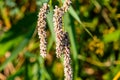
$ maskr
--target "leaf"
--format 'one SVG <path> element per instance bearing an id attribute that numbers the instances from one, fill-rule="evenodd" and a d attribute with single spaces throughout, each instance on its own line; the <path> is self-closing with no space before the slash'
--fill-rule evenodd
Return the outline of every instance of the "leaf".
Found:
<path id="1" fill-rule="evenodd" d="M 91 34 L 91 33 L 85 26 L 80 19 L 75 11 L 72 6 L 69 8 L 69 12 L 73 17 L 74 18 L 80 23 L 78 24 L 82 24 L 81 25 L 88 34 L 92 37 L 94 36 Z"/>
<path id="2" fill-rule="evenodd" d="M 91 34 L 91 33 L 85 26 L 80 19 L 76 12 L 73 8 L 71 5 L 68 11 L 71 15 L 71 17 L 72 15 L 74 19 L 75 18 L 79 23 L 80 24 L 81 24 L 84 30 L 92 37 L 94 36 Z M 63 3 L 65 0 L 62 0 Z"/>
<path id="3" fill-rule="evenodd" d="M 41 0 L 42 3 L 48 3 L 50 1 L 48 0 Z"/>
<path id="4" fill-rule="evenodd" d="M 15 47 L 13 45 L 17 44 L 18 43 L 22 40 L 24 36 L 22 35 L 20 36 L 17 37 L 17 38 L 10 40 L 5 43 L 0 43 L 0 56 L 3 56 L 6 52 L 7 51 L 12 47 Z"/>
<path id="5" fill-rule="evenodd" d="M 20 44 L 16 47 L 16 49 L 12 52 L 10 57 L 6 59 L 6 61 L 0 66 L 0 71 L 5 68 L 4 68 L 8 63 L 17 57 L 17 55 L 19 54 L 20 51 L 22 51 L 24 47 L 28 44 L 29 40 L 31 39 L 33 33 L 34 32 L 35 26 L 36 24 L 34 23 L 34 20 L 37 19 L 35 18 L 36 14 L 31 14 L 31 15 L 30 14 L 28 19 L 28 16 L 24 18 L 27 18 L 27 20 L 23 22 L 21 19 L 20 23 L 17 24 L 21 25 L 21 26 L 24 25 L 25 26 L 28 21 L 29 24 L 26 25 L 31 25 L 29 26 L 30 28 L 29 32 L 26 35 L 22 41 L 20 42 Z M 17 37 L 17 35 L 12 38 L 16 38 Z M 3 39 L 3 42 L 5 39 Z M 32 18 L 34 18 L 33 20 Z M 32 23 L 31 21 L 33 21 Z M 31 23 L 29 23 L 30 21 Z M 20 23 L 22 23 L 20 24 Z M 18 33 L 20 33 L 18 32 Z M 30 19 L 29 19 L 30 18 Z M 23 19 L 24 20 L 24 19 Z M 32 19 L 32 20 L 31 20 Z M 31 21 L 30 20 L 31 20 Z M 24 34 L 23 34 L 24 35 Z M 7 39 L 7 38 L 6 38 Z M 11 39 L 11 38 L 10 38 Z"/>
<path id="6" fill-rule="evenodd" d="M 55 37 L 53 24 L 53 13 L 54 12 L 50 11 L 47 16 L 47 20 L 49 27 L 51 33 L 54 40 L 55 40 Z"/>
<path id="7" fill-rule="evenodd" d="M 14 80 L 16 76 L 18 76 L 22 74 L 24 72 L 25 68 L 23 67 L 21 68 L 15 73 L 11 75 L 6 79 L 9 80 Z"/>
<path id="8" fill-rule="evenodd" d="M 53 37 L 50 36 L 49 41 L 48 39 L 47 51 L 48 53 L 53 45 L 54 40 Z"/>
<path id="9" fill-rule="evenodd" d="M 28 43 L 32 35 L 31 33 L 33 33 L 33 31 L 29 33 L 26 37 L 19 45 L 12 53 L 10 57 L 7 59 L 6 60 L 0 67 L 0 72 L 3 68 L 4 70 L 4 68 L 8 63 L 9 62 L 13 60 L 15 58 L 16 58 L 19 53 Z"/>
<path id="10" fill-rule="evenodd" d="M 39 66 L 40 76 L 41 74 L 40 79 L 41 80 L 51 80 L 51 78 L 47 71 L 46 70 L 44 64 L 44 59 L 42 58 L 38 58 Z"/>
<path id="11" fill-rule="evenodd" d="M 120 30 L 116 30 L 116 31 L 109 34 L 104 35 L 103 37 L 103 41 L 106 43 L 107 43 L 120 40 Z"/>
<path id="12" fill-rule="evenodd" d="M 32 13 L 32 14 L 25 15 L 25 17 L 12 26 L 12 27 L 8 32 L 4 33 L 2 37 L 0 37 L 0 56 L 4 55 L 6 52 L 7 51 L 13 47 L 17 47 L 15 46 L 18 45 L 20 42 L 21 41 L 24 39 L 27 34 L 30 29 L 31 31 L 32 26 L 30 25 L 36 24 L 33 22 L 36 22 L 36 17 L 37 19 L 36 15 L 38 15 L 36 13 Z"/>
<path id="13" fill-rule="evenodd" d="M 16 5 L 16 3 L 12 0 L 6 0 L 5 2 L 7 6 L 11 7 L 15 7 Z"/>
<path id="14" fill-rule="evenodd" d="M 48 47 L 47 52 L 49 52 L 50 48 L 51 48 L 53 43 L 55 40 L 55 36 L 53 23 L 53 12 L 51 10 L 49 14 L 48 12 L 47 18 L 48 26 L 52 35 L 51 34 L 52 38 L 51 36 L 48 43 Z"/>

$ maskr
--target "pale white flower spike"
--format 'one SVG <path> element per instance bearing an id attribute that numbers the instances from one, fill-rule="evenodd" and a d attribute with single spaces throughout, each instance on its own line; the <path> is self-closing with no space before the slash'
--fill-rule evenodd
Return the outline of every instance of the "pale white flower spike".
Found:
<path id="1" fill-rule="evenodd" d="M 72 73 L 73 75 L 71 65 L 70 50 L 70 45 L 69 41 L 68 34 L 66 31 L 64 34 L 64 71 L 65 79 L 63 80 L 72 80 L 73 78 Z"/>
<path id="2" fill-rule="evenodd" d="M 62 22 L 63 10 L 62 12 L 61 8 L 59 8 L 56 6 L 55 6 L 53 18 L 54 29 L 56 42 L 56 54 L 57 58 L 60 58 L 62 53 L 63 53 L 63 49 L 64 47 L 63 44 L 64 46 L 63 41 L 64 34 L 63 36 Z"/>
<path id="3" fill-rule="evenodd" d="M 38 15 L 38 20 L 37 24 L 38 28 L 38 34 L 40 41 L 40 54 L 44 59 L 46 56 L 46 52 L 47 54 L 46 49 L 47 45 L 47 41 L 46 38 L 47 40 L 46 29 L 46 15 L 48 11 L 49 7 L 47 3 L 44 3 L 41 9 L 40 10 L 40 11 Z"/>

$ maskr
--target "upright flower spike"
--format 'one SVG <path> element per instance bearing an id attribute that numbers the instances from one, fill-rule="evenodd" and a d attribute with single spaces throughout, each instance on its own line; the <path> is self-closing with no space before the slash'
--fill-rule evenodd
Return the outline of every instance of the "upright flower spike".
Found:
<path id="1" fill-rule="evenodd" d="M 64 2 L 62 7 L 61 7 L 64 12 L 67 12 L 68 8 L 69 8 L 71 3 L 72 3 L 71 0 L 65 0 L 65 2 Z"/>
<path id="2" fill-rule="evenodd" d="M 46 51 L 47 43 L 46 36 L 47 38 L 46 31 L 46 15 L 48 11 L 49 7 L 47 3 L 44 3 L 41 9 L 40 10 L 39 14 L 38 15 L 38 20 L 37 24 L 38 28 L 38 34 L 40 41 L 40 53 L 43 58 L 46 57 Z"/>
<path id="3" fill-rule="evenodd" d="M 56 54 L 58 58 L 60 58 L 62 53 L 63 53 L 64 44 L 63 43 L 63 38 L 64 38 L 62 26 L 62 17 L 64 13 L 63 13 L 62 9 L 57 7 L 58 6 L 55 6 L 53 18 L 54 25 L 54 29 L 56 41 Z"/>
<path id="4" fill-rule="evenodd" d="M 68 34 L 66 31 L 64 34 L 64 71 L 65 79 L 63 80 L 72 80 L 73 79 L 72 72 L 71 64 L 70 51 L 70 45 L 69 41 Z"/>

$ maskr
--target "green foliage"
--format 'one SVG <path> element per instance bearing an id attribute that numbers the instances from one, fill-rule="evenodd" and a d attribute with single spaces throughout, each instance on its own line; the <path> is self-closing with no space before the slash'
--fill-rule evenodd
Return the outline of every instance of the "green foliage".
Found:
<path id="1" fill-rule="evenodd" d="M 64 0 L 0 0 L 0 76 L 1 74 L 0 80 L 18 80 L 16 79 L 25 80 L 62 80 L 64 79 L 63 66 L 62 59 L 56 59 L 55 50 L 55 37 L 53 23 L 53 13 L 54 5 L 57 4 L 60 6 Z M 73 73 L 74 80 L 119 80 L 120 76 L 119 77 L 120 65 L 120 10 L 119 12 L 120 6 L 120 1 L 118 0 L 72 0 L 72 4 L 68 12 L 64 14 L 63 21 L 64 25 L 64 30 L 68 32 L 71 46 L 70 48 L 71 52 L 72 63 Z M 47 38 L 48 43 L 47 48 L 47 58 L 43 59 L 40 55 L 39 51 L 39 38 L 38 38 L 36 25 L 38 12 L 40 8 L 44 2 L 46 2 L 50 4 L 50 11 L 47 16 L 47 34 L 48 40 Z"/>

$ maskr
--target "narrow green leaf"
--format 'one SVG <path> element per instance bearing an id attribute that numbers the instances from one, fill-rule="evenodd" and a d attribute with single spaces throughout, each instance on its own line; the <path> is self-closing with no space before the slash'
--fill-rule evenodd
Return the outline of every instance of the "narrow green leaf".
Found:
<path id="1" fill-rule="evenodd" d="M 74 18 L 80 23 L 78 24 L 81 24 L 85 31 L 92 37 L 94 36 L 91 34 L 91 33 L 85 26 L 80 19 L 76 12 L 71 5 L 68 11 L 69 11 L 69 12 L 73 17 Z M 64 2 L 64 0 L 61 1 Z"/>
<path id="2" fill-rule="evenodd" d="M 15 47 L 13 45 L 20 42 L 23 38 L 25 36 L 22 35 L 14 39 L 10 40 L 5 43 L 0 43 L 0 56 L 3 56 L 6 52 L 7 51 L 12 47 Z"/>
<path id="3" fill-rule="evenodd" d="M 55 40 L 55 37 L 53 24 L 53 13 L 54 12 L 50 11 L 47 16 L 47 20 L 50 31 L 54 40 Z"/>
<path id="4" fill-rule="evenodd" d="M 71 6 L 69 10 L 69 12 L 73 17 L 74 18 L 80 23 L 78 24 L 82 24 L 81 25 L 88 34 L 92 37 L 94 36 L 91 34 L 91 33 L 85 26 L 82 22 L 79 17 L 75 11 L 72 6 Z"/>
<path id="5" fill-rule="evenodd" d="M 23 49 L 28 43 L 30 39 L 31 38 L 34 31 L 34 26 L 36 25 L 35 22 L 32 26 L 32 28 L 24 39 L 14 51 L 12 52 L 11 56 L 7 59 L 6 60 L 0 67 L 0 72 L 3 68 L 4 69 L 5 66 L 11 61 L 15 58 L 16 58 L 20 51 L 23 50 Z"/>
<path id="6" fill-rule="evenodd" d="M 51 78 L 47 71 L 46 70 L 44 64 L 44 59 L 39 57 L 38 60 L 39 65 L 38 63 L 39 66 L 40 76 L 41 74 L 40 79 L 41 80 L 51 80 Z"/>
<path id="7" fill-rule="evenodd" d="M 37 16 L 36 15 L 38 14 L 34 13 L 30 14 L 24 15 L 26 16 L 15 24 L 13 24 L 11 29 L 3 34 L 1 38 L 0 36 L 0 56 L 4 55 L 6 52 L 6 51 L 10 51 L 8 50 L 14 47 L 16 47 L 16 45 L 17 45 L 24 39 L 27 34 L 31 29 L 32 26 L 31 25 L 35 24 Z"/>
<path id="8" fill-rule="evenodd" d="M 51 36 L 48 41 L 47 50 L 48 53 L 53 45 L 54 40 Z"/>

